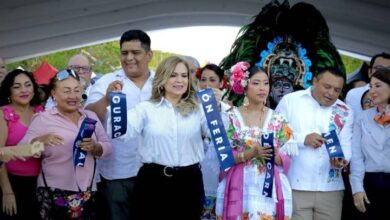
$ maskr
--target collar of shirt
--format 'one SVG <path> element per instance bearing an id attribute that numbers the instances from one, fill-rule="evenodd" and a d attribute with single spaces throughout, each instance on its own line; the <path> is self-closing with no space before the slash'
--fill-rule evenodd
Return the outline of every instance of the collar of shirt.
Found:
<path id="1" fill-rule="evenodd" d="M 65 117 L 57 108 L 56 106 L 54 107 L 53 108 L 49 110 L 50 114 L 54 115 L 57 114 L 61 116 Z M 86 117 L 86 115 L 83 111 L 82 108 L 80 108 L 76 110 L 80 113 L 81 116 L 81 120 L 82 119 Z"/>
<path id="2" fill-rule="evenodd" d="M 161 97 L 160 103 L 159 101 L 156 105 L 156 107 L 159 107 L 164 105 L 168 107 L 173 108 L 173 107 L 172 103 L 165 98 L 166 97 Z"/>
<path id="3" fill-rule="evenodd" d="M 127 78 L 127 76 L 123 69 L 121 69 L 117 71 L 116 70 L 115 75 L 116 77 L 124 79 L 125 78 Z M 155 73 L 153 70 L 149 69 L 148 72 L 149 72 L 149 76 L 147 80 L 148 81 L 150 81 L 154 79 Z"/>
<path id="4" fill-rule="evenodd" d="M 318 102 L 314 97 L 312 94 L 312 86 L 310 86 L 310 87 L 304 90 L 301 94 L 301 96 L 305 96 L 309 98 L 314 102 L 318 104 L 321 108 L 328 108 L 332 107 L 337 104 L 337 103 L 339 100 L 340 99 L 336 99 L 336 101 L 330 106 L 323 106 L 319 104 L 321 103 L 318 103 Z"/>

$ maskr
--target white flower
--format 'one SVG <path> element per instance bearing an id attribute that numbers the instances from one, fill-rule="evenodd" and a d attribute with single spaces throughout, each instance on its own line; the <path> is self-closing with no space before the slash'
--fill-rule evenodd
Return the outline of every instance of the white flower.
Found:
<path id="1" fill-rule="evenodd" d="M 246 87 L 248 83 L 246 79 L 245 81 L 245 78 L 241 80 L 241 85 L 244 89 Z"/>

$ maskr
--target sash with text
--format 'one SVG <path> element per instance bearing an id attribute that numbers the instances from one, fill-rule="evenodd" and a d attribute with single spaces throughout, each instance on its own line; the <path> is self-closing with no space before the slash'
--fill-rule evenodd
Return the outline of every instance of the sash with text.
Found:
<path id="1" fill-rule="evenodd" d="M 325 145 L 329 155 L 330 159 L 335 158 L 344 158 L 344 156 L 339 140 L 335 130 L 332 130 L 328 133 L 323 133 L 322 136 L 325 140 Z"/>
<path id="2" fill-rule="evenodd" d="M 272 149 L 270 159 L 265 161 L 266 167 L 266 174 L 264 182 L 262 195 L 267 197 L 272 198 L 272 194 L 274 175 L 274 162 L 275 164 L 274 157 L 274 149 L 273 151 Z M 265 147 L 270 147 L 273 149 L 274 145 L 273 141 L 274 139 L 274 135 L 273 133 L 269 133 L 267 134 L 263 134 L 261 137 L 261 142 L 264 148 Z"/>
<path id="3" fill-rule="evenodd" d="M 78 134 L 74 142 L 73 149 L 73 154 L 74 166 L 84 167 L 85 160 L 87 152 L 83 150 L 80 148 L 80 144 L 84 138 L 91 138 L 93 133 L 95 130 L 95 125 L 97 121 L 93 119 L 86 117 L 83 121 L 80 127 L 79 133 Z"/>
<path id="4" fill-rule="evenodd" d="M 198 96 L 205 114 L 208 126 L 215 149 L 217 153 L 220 164 L 222 170 L 226 171 L 232 167 L 235 163 L 234 158 L 230 144 L 219 112 L 217 103 L 212 89 L 206 89 L 204 90 L 197 91 Z"/>
<path id="5" fill-rule="evenodd" d="M 110 95 L 110 108 L 111 112 L 112 134 L 112 138 L 117 138 L 125 134 L 127 129 L 127 112 L 126 95 L 122 93 L 118 92 L 111 92 Z"/>

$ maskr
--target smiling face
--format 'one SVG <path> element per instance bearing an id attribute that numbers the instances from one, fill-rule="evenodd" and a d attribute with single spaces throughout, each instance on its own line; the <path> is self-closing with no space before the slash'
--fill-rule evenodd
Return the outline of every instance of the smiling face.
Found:
<path id="1" fill-rule="evenodd" d="M 370 83 L 370 91 L 369 93 L 371 97 L 371 99 L 374 105 L 383 105 L 389 104 L 390 94 L 390 85 L 382 81 L 375 77 L 372 77 Z"/>
<path id="2" fill-rule="evenodd" d="M 266 73 L 261 71 L 258 71 L 250 78 L 248 84 L 246 93 L 249 103 L 257 104 L 260 103 L 265 103 L 267 99 L 270 90 L 269 79 Z"/>
<path id="3" fill-rule="evenodd" d="M 23 105 L 29 104 L 32 99 L 33 99 L 34 93 L 34 87 L 32 82 L 28 76 L 24 74 L 20 74 L 15 77 L 14 82 L 10 89 L 11 96 L 10 96 L 12 103 L 15 103 Z"/>
<path id="4" fill-rule="evenodd" d="M 81 96 L 83 92 L 82 86 L 81 85 L 79 81 L 72 77 L 69 77 L 63 80 L 58 80 L 55 85 L 55 87 L 52 91 L 52 95 L 55 100 L 57 103 L 57 107 L 59 111 L 63 112 L 67 112 L 69 113 L 77 110 L 80 106 Z"/>
<path id="5" fill-rule="evenodd" d="M 187 68 L 184 64 L 185 63 L 178 63 L 168 79 L 164 86 L 165 94 L 165 98 L 169 99 L 168 100 L 181 98 L 186 92 L 188 90 L 189 78 L 189 72 Z"/>
<path id="6" fill-rule="evenodd" d="M 321 105 L 326 107 L 330 106 L 336 102 L 339 96 L 342 91 L 344 80 L 341 76 L 337 76 L 328 71 L 327 71 L 316 77 L 313 80 L 313 87 L 312 94 L 315 100 Z"/>
<path id="7" fill-rule="evenodd" d="M 199 82 L 200 89 L 213 88 L 221 89 L 223 85 L 223 84 L 218 75 L 212 70 L 208 69 L 204 69 L 201 76 L 200 83 Z"/>
<path id="8" fill-rule="evenodd" d="M 129 41 L 126 41 L 122 43 L 121 48 L 121 54 L 120 59 L 122 67 L 124 71 L 128 77 L 139 77 L 143 75 L 148 73 L 148 64 L 152 57 L 152 52 L 150 51 L 145 50 L 142 46 L 140 41 L 138 40 L 133 40 Z"/>

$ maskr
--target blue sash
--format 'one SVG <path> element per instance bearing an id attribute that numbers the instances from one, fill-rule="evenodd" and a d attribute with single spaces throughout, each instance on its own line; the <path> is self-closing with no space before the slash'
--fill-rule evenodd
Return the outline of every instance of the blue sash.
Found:
<path id="1" fill-rule="evenodd" d="M 266 173 L 265 180 L 264 182 L 262 195 L 267 197 L 272 198 L 272 192 L 274 176 L 274 162 L 275 164 L 274 157 L 274 150 L 272 150 L 271 154 L 271 158 L 268 160 L 266 160 Z M 273 149 L 274 146 L 273 139 L 274 134 L 272 133 L 268 133 L 270 134 L 263 134 L 261 138 L 262 142 L 261 142 L 264 147 L 270 147 Z"/>
<path id="2" fill-rule="evenodd" d="M 126 96 L 125 94 L 118 92 L 111 92 L 110 95 L 110 105 L 111 115 L 112 133 L 112 137 L 113 139 L 121 136 L 126 133 L 127 127 L 127 113 Z"/>
<path id="3" fill-rule="evenodd" d="M 339 140 L 335 130 L 332 130 L 328 133 L 323 133 L 322 136 L 325 140 L 325 145 L 328 152 L 330 158 L 344 158 L 344 156 Z"/>
<path id="4" fill-rule="evenodd" d="M 77 166 L 84 167 L 85 160 L 87 152 L 81 149 L 80 146 L 81 141 L 82 143 L 83 138 L 91 138 L 93 133 L 95 130 L 95 125 L 97 121 L 93 119 L 86 117 L 83 121 L 80 127 L 80 129 L 76 138 L 74 142 L 73 149 L 73 156 L 74 166 Z"/>
<path id="5" fill-rule="evenodd" d="M 205 114 L 208 126 L 215 149 L 217 153 L 220 164 L 222 170 L 226 171 L 235 164 L 234 158 L 230 144 L 219 112 L 217 103 L 212 89 L 207 89 L 203 90 L 197 91 L 198 96 Z"/>

